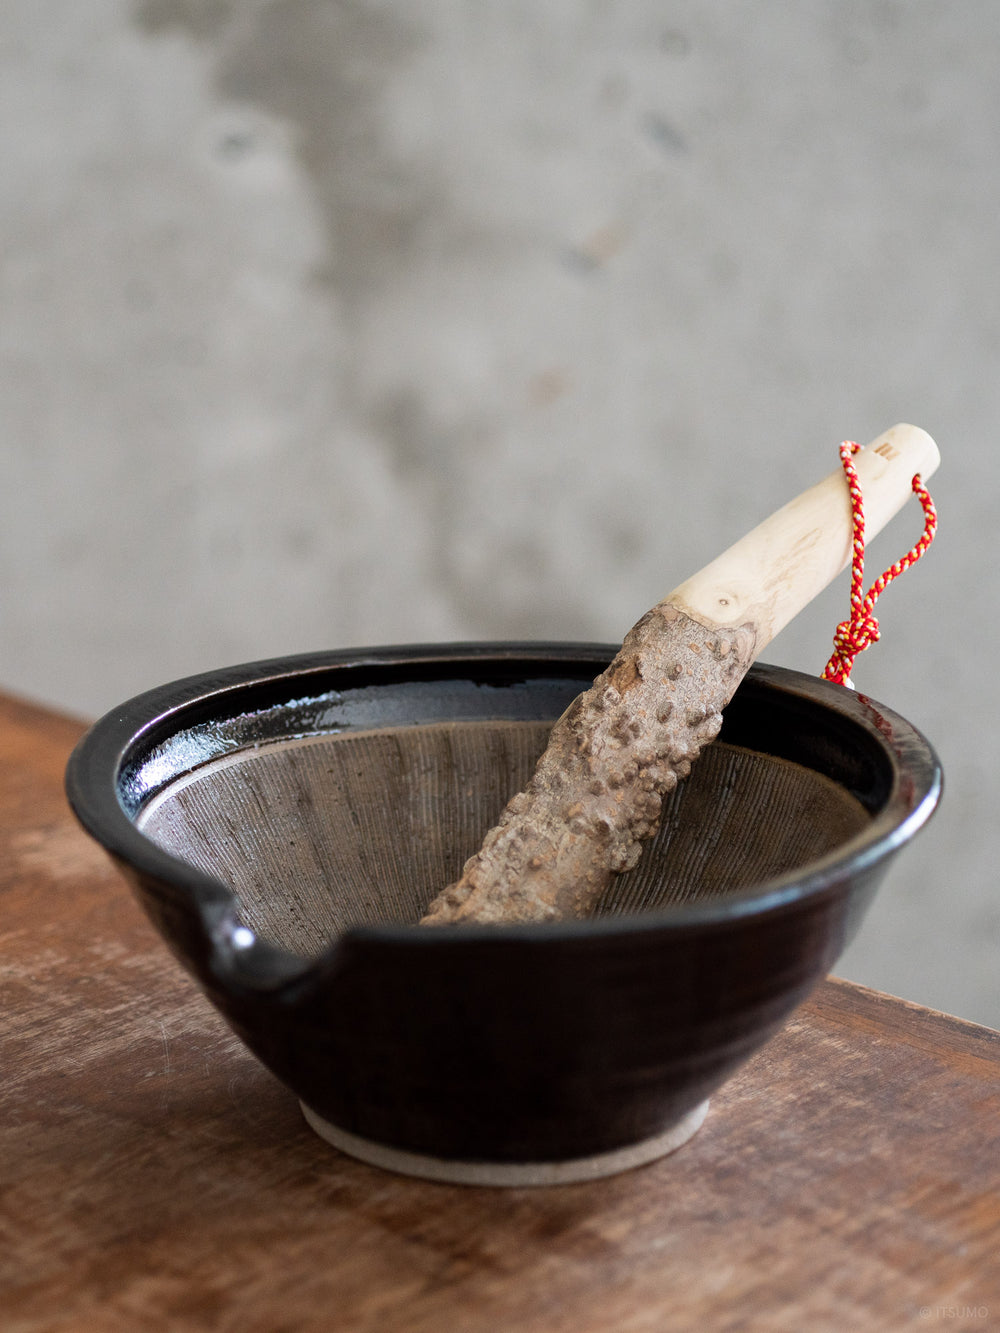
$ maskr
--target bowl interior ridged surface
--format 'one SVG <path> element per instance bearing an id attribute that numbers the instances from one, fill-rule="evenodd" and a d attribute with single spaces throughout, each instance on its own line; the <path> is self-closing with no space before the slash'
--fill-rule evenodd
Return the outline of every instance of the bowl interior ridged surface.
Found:
<path id="1" fill-rule="evenodd" d="M 207 762 L 167 784 L 143 807 L 136 820 L 143 833 L 165 850 L 219 879 L 236 893 L 242 919 L 258 936 L 302 957 L 314 957 L 349 926 L 416 923 L 437 891 L 455 879 L 510 797 L 525 785 L 545 744 L 552 722 L 503 718 L 437 722 L 268 741 Z M 842 846 L 869 823 L 872 815 L 843 786 L 809 767 L 719 740 L 706 748 L 688 780 L 665 799 L 661 827 L 634 871 L 615 877 L 594 914 L 601 917 L 650 912 L 728 895 L 808 866 Z"/>

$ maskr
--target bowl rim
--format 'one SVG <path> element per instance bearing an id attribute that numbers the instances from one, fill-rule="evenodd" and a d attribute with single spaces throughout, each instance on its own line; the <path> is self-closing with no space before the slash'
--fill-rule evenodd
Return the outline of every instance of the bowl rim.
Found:
<path id="1" fill-rule="evenodd" d="M 303 957 L 251 935 L 239 920 L 237 895 L 228 886 L 163 849 L 141 831 L 121 802 L 120 778 L 133 755 L 211 716 L 225 702 L 227 718 L 252 698 L 259 713 L 267 700 L 286 705 L 304 696 L 312 684 L 339 673 L 346 683 L 376 671 L 385 684 L 413 678 L 414 670 L 425 680 L 481 678 L 522 666 L 538 676 L 558 676 L 558 666 L 593 669 L 591 679 L 610 662 L 620 645 L 567 641 L 483 641 L 324 650 L 260 660 L 188 676 L 144 691 L 107 712 L 91 726 L 70 754 L 64 783 L 70 806 L 84 829 L 114 858 L 143 877 L 168 884 L 197 917 L 216 972 L 236 973 L 251 987 L 270 987 L 328 967 L 346 942 L 431 949 L 465 947 L 479 941 L 516 947 L 554 940 L 608 938 L 625 934 L 709 930 L 730 925 L 736 918 L 772 912 L 830 892 L 892 854 L 926 823 L 939 803 L 943 782 L 940 762 L 927 737 L 894 710 L 854 690 L 792 669 L 759 662 L 752 666 L 740 688 L 773 691 L 807 706 L 828 709 L 858 728 L 881 753 L 892 775 L 886 802 L 865 827 L 832 852 L 811 863 L 805 875 L 798 869 L 720 897 L 643 913 L 547 923 L 465 926 L 459 931 L 429 930 L 412 923 L 354 926 L 330 942 L 317 956 Z"/>

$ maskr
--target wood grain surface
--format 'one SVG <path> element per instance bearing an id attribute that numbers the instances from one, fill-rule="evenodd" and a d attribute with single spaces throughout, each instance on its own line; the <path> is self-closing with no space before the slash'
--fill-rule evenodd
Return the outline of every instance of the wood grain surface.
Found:
<path id="1" fill-rule="evenodd" d="M 704 1129 L 672 1158 L 609 1180 L 555 1189 L 488 1190 L 437 1185 L 391 1176 L 341 1156 L 306 1129 L 294 1100 L 240 1045 L 172 960 L 100 850 L 76 827 L 62 796 L 62 770 L 80 724 L 0 696 L 0 1330 L 112 1330 L 405 1330 L 409 1333 L 721 1330 L 1000 1329 L 1000 1034 L 841 982 L 826 982 L 763 1051 L 716 1095 Z"/>

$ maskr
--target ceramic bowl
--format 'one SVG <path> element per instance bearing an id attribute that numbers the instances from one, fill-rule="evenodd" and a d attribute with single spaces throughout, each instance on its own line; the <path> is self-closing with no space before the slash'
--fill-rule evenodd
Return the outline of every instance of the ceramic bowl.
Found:
<path id="1" fill-rule="evenodd" d="M 634 871 L 618 876 L 589 920 L 535 926 L 424 928 L 415 924 L 436 891 L 455 878 L 507 800 L 528 778 L 552 722 L 614 655 L 610 646 L 488 644 L 334 652 L 242 666 L 157 688 L 110 712 L 80 742 L 69 764 L 66 787 L 77 817 L 119 864 L 171 949 L 251 1050 L 299 1097 L 310 1124 L 337 1146 L 368 1161 L 419 1175 L 479 1183 L 547 1183 L 597 1176 L 650 1160 L 674 1148 L 700 1125 L 709 1095 L 775 1031 L 829 969 L 852 937 L 890 862 L 930 816 L 940 793 L 940 767 L 926 739 L 890 709 L 848 689 L 781 668 L 754 666 L 728 707 L 722 733 L 664 806 L 663 826 Z"/>

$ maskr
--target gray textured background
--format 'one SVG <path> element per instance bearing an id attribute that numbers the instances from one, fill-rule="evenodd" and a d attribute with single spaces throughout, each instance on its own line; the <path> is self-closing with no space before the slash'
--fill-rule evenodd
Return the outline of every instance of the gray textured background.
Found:
<path id="1" fill-rule="evenodd" d="M 1000 7 L 993 3 L 626 1 L 622 3 L 274 0 L 6 0 L 0 11 L 0 462 L 0 684 L 88 716 L 179 674 L 273 654 L 367 643 L 494 637 L 617 639 L 647 606 L 786 499 L 835 467 L 837 444 L 910 419 L 936 436 L 945 460 L 932 488 L 942 513 L 941 537 L 928 559 L 881 603 L 884 640 L 858 663 L 858 686 L 915 720 L 941 751 L 949 785 L 942 812 L 892 874 L 841 974 L 998 1025 L 997 775 L 992 670 L 999 650 L 996 582 L 988 576 L 997 477 L 1000 165 Z M 848 596 L 845 579 L 776 640 L 766 660 L 819 672 Z M 917 503 L 872 547 L 872 569 L 895 558 L 921 530 Z"/>

